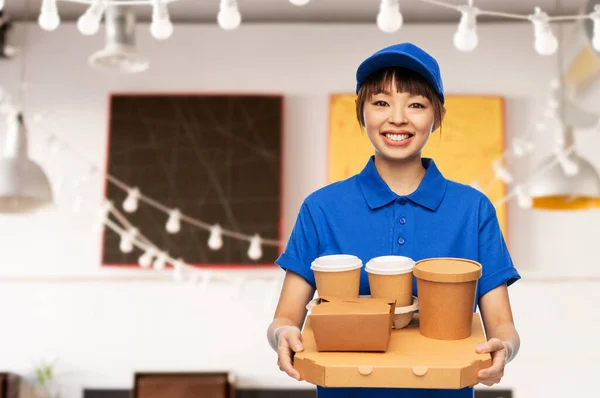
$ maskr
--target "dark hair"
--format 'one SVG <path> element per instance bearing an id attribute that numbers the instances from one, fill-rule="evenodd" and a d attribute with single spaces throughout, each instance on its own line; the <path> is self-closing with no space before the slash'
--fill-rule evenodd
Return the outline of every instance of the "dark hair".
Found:
<path id="1" fill-rule="evenodd" d="M 399 92 L 408 92 L 414 95 L 422 95 L 430 101 L 434 109 L 434 115 L 436 123 L 439 123 L 440 130 L 443 113 L 443 105 L 441 100 L 430 83 L 423 77 L 419 74 L 411 70 L 397 67 L 387 67 L 379 70 L 373 73 L 366 78 L 359 90 L 356 101 L 356 114 L 359 123 L 363 128 L 365 124 L 363 112 L 364 104 L 371 96 L 382 92 L 389 88 L 395 81 L 395 89 Z"/>

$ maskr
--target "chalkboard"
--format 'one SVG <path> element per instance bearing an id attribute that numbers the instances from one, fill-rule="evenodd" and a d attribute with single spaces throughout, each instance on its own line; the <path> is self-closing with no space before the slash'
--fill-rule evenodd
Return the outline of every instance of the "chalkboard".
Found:
<path id="1" fill-rule="evenodd" d="M 248 235 L 259 234 L 262 238 L 280 240 L 282 153 L 282 97 L 273 95 L 191 95 L 115 94 L 110 97 L 107 172 L 130 186 L 138 187 L 141 193 L 171 208 L 177 208 L 184 214 L 211 224 L 218 224 L 223 228 Z M 248 242 L 223 237 L 223 247 L 216 252 L 207 247 L 209 232 L 182 222 L 178 234 L 169 234 L 164 227 L 169 216 L 140 201 L 136 212 L 124 214 L 148 239 L 175 258 L 181 257 L 188 264 L 214 266 L 258 264 L 272 265 L 279 252 L 278 246 L 263 246 L 263 257 L 255 261 L 248 258 Z M 105 266 L 136 266 L 141 252 L 122 253 L 119 249 L 120 236 L 105 228 L 103 243 L 102 262 Z M 107 182 L 105 196 L 123 211 L 122 204 L 128 193 Z"/>

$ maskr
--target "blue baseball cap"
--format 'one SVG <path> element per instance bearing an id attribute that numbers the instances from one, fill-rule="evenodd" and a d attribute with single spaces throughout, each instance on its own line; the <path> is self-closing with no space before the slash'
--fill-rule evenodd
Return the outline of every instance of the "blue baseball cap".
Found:
<path id="1" fill-rule="evenodd" d="M 444 91 L 439 66 L 436 60 L 422 49 L 411 43 L 400 43 L 381 49 L 362 62 L 359 66 L 356 73 L 356 78 L 357 82 L 356 89 L 357 94 L 364 81 L 369 75 L 378 70 L 387 67 L 399 67 L 411 70 L 423 76 L 433 87 L 435 91 L 440 97 L 442 104 L 444 103 Z"/>

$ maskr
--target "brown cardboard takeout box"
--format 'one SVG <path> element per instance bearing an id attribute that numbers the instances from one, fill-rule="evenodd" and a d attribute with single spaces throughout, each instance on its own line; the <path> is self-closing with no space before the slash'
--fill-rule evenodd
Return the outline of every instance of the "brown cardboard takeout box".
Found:
<path id="1" fill-rule="evenodd" d="M 318 352 L 313 331 L 315 319 L 309 316 L 302 334 L 304 350 L 295 354 L 294 367 L 307 382 L 324 387 L 368 387 L 457 389 L 476 385 L 479 381 L 477 374 L 479 370 L 491 366 L 491 354 L 476 354 L 476 345 L 486 340 L 479 314 L 474 313 L 471 334 L 468 338 L 457 340 L 437 340 L 422 336 L 419 331 L 418 314 L 414 317 L 411 323 L 404 329 L 392 330 L 387 351 L 383 352 Z M 372 328 L 368 323 L 359 328 L 367 333 Z"/>
<path id="2" fill-rule="evenodd" d="M 316 305 L 312 308 L 310 316 L 315 345 L 317 351 L 386 351 L 390 338 L 394 314 L 395 300 L 388 300 L 367 298 L 345 299 L 323 297 L 318 299 Z"/>

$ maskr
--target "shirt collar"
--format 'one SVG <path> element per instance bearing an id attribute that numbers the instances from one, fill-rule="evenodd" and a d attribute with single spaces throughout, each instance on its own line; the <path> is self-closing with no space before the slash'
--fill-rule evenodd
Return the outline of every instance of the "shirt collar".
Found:
<path id="1" fill-rule="evenodd" d="M 439 207 L 445 193 L 447 181 L 440 172 L 432 159 L 426 158 L 422 158 L 422 164 L 427 169 L 424 177 L 415 191 L 406 197 L 408 199 L 423 207 L 427 208 L 434 211 Z M 388 204 L 398 198 L 399 196 L 391 190 L 378 173 L 374 163 L 374 157 L 372 155 L 367 164 L 358 176 L 358 180 L 365 199 L 371 209 L 378 208 Z"/>

